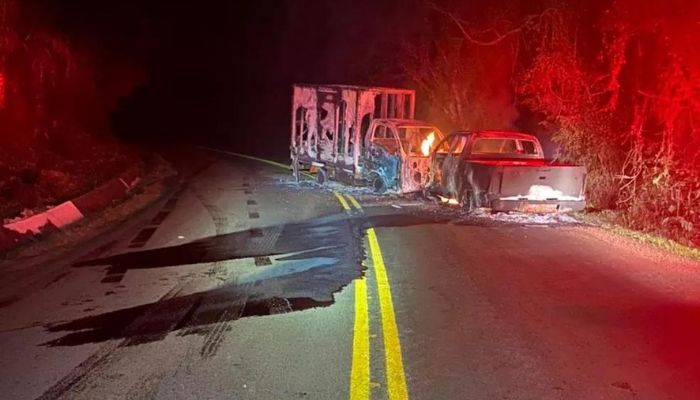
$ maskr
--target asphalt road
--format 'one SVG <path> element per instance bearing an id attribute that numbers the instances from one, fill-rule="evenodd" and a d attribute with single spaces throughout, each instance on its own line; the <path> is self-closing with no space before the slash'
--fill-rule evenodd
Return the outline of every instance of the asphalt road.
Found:
<path id="1" fill-rule="evenodd" d="M 0 387 L 1 399 L 678 399 L 700 399 L 700 265 L 569 220 L 482 215 L 473 217 L 423 201 L 388 196 L 378 197 L 356 190 L 293 182 L 285 170 L 259 162 L 223 157 L 179 186 L 170 196 L 93 240 L 68 249 L 57 249 L 54 257 L 17 260 L 0 265 Z"/>

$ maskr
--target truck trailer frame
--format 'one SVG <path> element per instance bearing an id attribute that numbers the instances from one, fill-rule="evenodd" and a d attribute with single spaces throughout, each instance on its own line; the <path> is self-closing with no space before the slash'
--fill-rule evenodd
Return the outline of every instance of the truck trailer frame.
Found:
<path id="1" fill-rule="evenodd" d="M 413 119 L 415 111 L 415 91 L 409 89 L 344 85 L 294 84 L 292 98 L 290 154 L 294 173 L 297 178 L 300 169 L 317 169 L 319 182 L 323 182 L 328 178 L 354 184 L 363 183 L 363 154 L 366 146 L 365 139 L 373 119 Z"/>

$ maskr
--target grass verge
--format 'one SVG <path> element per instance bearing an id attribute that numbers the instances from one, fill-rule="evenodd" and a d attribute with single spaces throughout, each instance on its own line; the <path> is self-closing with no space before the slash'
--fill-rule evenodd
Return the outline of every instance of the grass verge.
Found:
<path id="1" fill-rule="evenodd" d="M 623 227 L 615 223 L 610 216 L 603 213 L 593 213 L 592 212 L 577 212 L 572 214 L 576 219 L 599 227 L 617 235 L 635 240 L 669 252 L 676 255 L 696 261 L 700 261 L 700 248 L 687 246 L 662 236 L 651 233 L 637 231 Z"/>

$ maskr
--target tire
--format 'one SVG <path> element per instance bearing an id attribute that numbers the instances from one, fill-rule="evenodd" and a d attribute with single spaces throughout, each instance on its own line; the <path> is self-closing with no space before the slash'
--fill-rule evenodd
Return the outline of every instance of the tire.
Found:
<path id="1" fill-rule="evenodd" d="M 299 181 L 300 174 L 299 173 L 300 167 L 298 159 L 295 157 L 294 156 L 292 163 L 292 170 L 293 176 L 296 182 L 300 182 Z"/>
<path id="2" fill-rule="evenodd" d="M 324 185 L 327 179 L 327 174 L 324 168 L 319 168 L 316 176 L 317 183 L 320 185 Z"/>
<path id="3" fill-rule="evenodd" d="M 372 181 L 372 186 L 375 192 L 379 194 L 385 193 L 387 189 L 386 184 L 383 178 L 379 175 L 375 175 L 373 180 Z"/>
<path id="4" fill-rule="evenodd" d="M 463 195 L 462 200 L 462 205 L 463 211 L 467 213 L 467 214 L 471 214 L 475 212 L 477 205 L 476 198 L 471 190 L 466 190 Z"/>

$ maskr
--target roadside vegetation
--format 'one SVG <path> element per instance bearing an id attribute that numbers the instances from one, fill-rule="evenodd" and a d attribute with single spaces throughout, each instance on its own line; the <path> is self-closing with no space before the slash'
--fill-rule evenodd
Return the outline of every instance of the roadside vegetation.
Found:
<path id="1" fill-rule="evenodd" d="M 129 91 L 138 80 L 138 74 L 119 66 L 107 65 L 91 52 L 72 43 L 31 7 L 31 2 L 24 3 L 17 0 L 0 0 L 0 220 L 20 216 L 45 207 L 51 206 L 84 193 L 126 170 L 140 165 L 138 154 L 117 141 L 109 134 L 108 117 L 120 96 Z M 121 77 L 116 88 L 114 75 Z"/>
<path id="2" fill-rule="evenodd" d="M 700 3 L 687 1 L 639 3 L 631 0 L 508 2 L 484 12 L 467 3 L 461 6 L 425 3 L 425 24 L 402 43 L 404 75 L 421 91 L 431 109 L 429 118 L 447 127 L 473 129 L 526 129 L 550 137 L 556 146 L 553 158 L 585 165 L 588 170 L 587 196 L 591 210 L 599 219 L 641 232 L 659 235 L 689 246 L 700 246 L 700 77 L 700 54 L 696 50 L 700 29 Z"/>

